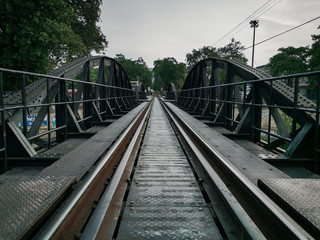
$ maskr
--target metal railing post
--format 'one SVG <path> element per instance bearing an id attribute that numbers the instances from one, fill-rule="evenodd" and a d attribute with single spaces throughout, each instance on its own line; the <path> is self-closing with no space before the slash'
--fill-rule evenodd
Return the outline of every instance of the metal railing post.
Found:
<path id="1" fill-rule="evenodd" d="M 268 133 L 271 133 L 271 120 L 272 122 L 271 115 L 271 109 L 269 106 L 268 111 L 269 109 L 268 114 Z M 273 103 L 273 96 L 272 98 L 273 92 L 273 82 L 274 81 L 270 80 L 270 107 Z M 270 134 L 268 134 L 268 147 L 270 144 Z"/>
<path id="2" fill-rule="evenodd" d="M 23 133 L 26 138 L 28 137 L 27 120 L 27 108 L 26 91 L 26 85 L 25 74 L 22 74 L 21 77 L 21 90 L 22 106 L 22 114 L 23 124 L 22 122 L 23 129 Z"/>
<path id="3" fill-rule="evenodd" d="M 4 95 L 3 87 L 3 83 L 2 72 L 0 72 L 0 108 L 1 124 L 1 128 L 2 144 L 0 144 L 0 148 L 2 148 L 0 152 L 3 152 L 3 171 L 6 172 L 8 168 L 7 159 L 7 155 L 6 136 L 6 129 L 5 114 L 4 99 L 3 95 Z"/>
<path id="4" fill-rule="evenodd" d="M 52 148 L 51 147 L 51 132 L 50 134 L 51 128 L 51 120 L 50 105 L 51 107 L 50 103 L 49 92 L 50 88 L 49 83 L 49 78 L 46 78 L 46 90 L 47 94 L 46 98 L 47 106 L 47 122 L 48 138 L 48 149 Z"/>
<path id="5" fill-rule="evenodd" d="M 255 98 L 256 92 L 255 94 L 256 88 L 256 83 L 253 83 L 252 86 L 251 90 L 252 92 L 252 103 L 251 105 L 252 109 L 251 113 L 252 111 L 252 118 L 251 135 L 251 141 L 254 142 L 255 142 L 255 114 Z"/>
<path id="6" fill-rule="evenodd" d="M 299 78 L 296 77 L 295 79 L 294 94 L 293 112 L 292 123 L 292 138 L 293 140 L 296 135 L 296 115 L 298 99 L 299 83 Z"/>
<path id="7" fill-rule="evenodd" d="M 318 175 L 319 173 L 319 165 L 318 161 L 319 153 L 320 149 L 319 151 L 319 125 L 320 103 L 320 79 L 318 79 L 317 82 L 317 98 L 316 115 L 315 133 L 315 143 L 314 150 L 315 148 L 314 157 L 314 173 L 315 171 Z M 320 75 L 315 75 L 319 78 L 320 76 Z"/>

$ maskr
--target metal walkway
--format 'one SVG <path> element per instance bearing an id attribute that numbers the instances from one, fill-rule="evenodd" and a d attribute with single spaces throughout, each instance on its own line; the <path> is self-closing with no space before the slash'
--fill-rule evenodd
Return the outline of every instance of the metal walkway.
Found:
<path id="1" fill-rule="evenodd" d="M 118 239 L 222 239 L 214 222 L 195 177 L 177 138 L 157 98 L 153 106 L 148 126 L 140 154 L 124 212 L 119 231 Z"/>

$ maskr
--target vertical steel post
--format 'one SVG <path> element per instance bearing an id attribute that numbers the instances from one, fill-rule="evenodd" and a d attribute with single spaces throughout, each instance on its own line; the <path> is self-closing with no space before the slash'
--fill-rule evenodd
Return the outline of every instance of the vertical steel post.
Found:
<path id="1" fill-rule="evenodd" d="M 243 114 L 242 112 L 243 116 L 246 110 L 246 100 L 247 94 L 246 96 L 247 83 L 244 83 L 243 98 L 243 104 L 242 102 L 243 106 Z"/>
<path id="2" fill-rule="evenodd" d="M 253 83 L 252 86 L 251 90 L 252 92 L 252 103 L 251 105 L 252 109 L 251 113 L 252 111 L 252 118 L 251 135 L 251 141 L 254 142 L 255 142 L 255 128 L 254 130 L 255 124 L 255 109 L 256 111 L 255 106 L 256 94 L 255 90 L 256 92 L 256 83 Z"/>
<path id="3" fill-rule="evenodd" d="M 235 93 L 235 87 L 236 89 L 237 85 L 232 85 L 232 92 L 231 90 L 232 94 L 232 120 L 231 125 L 232 123 L 232 128 L 231 128 L 233 132 L 235 129 L 235 100 L 236 102 Z"/>
<path id="4" fill-rule="evenodd" d="M 317 102 L 316 117 L 315 134 L 315 145 L 314 150 L 315 148 L 314 159 L 314 172 L 318 174 L 319 174 L 319 165 L 318 161 L 319 151 L 319 123 L 320 105 L 320 82 L 319 75 L 316 76 L 318 77 L 317 84 Z"/>
<path id="5" fill-rule="evenodd" d="M 72 83 L 72 110 L 75 111 L 75 88 L 74 90 L 75 86 L 75 83 L 72 81 L 71 85 Z"/>
<path id="6" fill-rule="evenodd" d="M 6 128 L 5 115 L 4 100 L 3 96 L 4 92 L 3 89 L 3 85 L 2 72 L 0 72 L 0 106 L 1 110 L 0 111 L 1 119 L 1 123 L 2 141 L 2 145 L 0 145 L 0 147 L 3 147 L 3 171 L 6 172 L 8 167 L 7 166 L 7 155 L 6 136 Z"/>
<path id="7" fill-rule="evenodd" d="M 268 117 L 268 147 L 270 144 L 270 140 L 271 124 L 271 109 L 269 106 Z M 273 101 L 272 97 L 273 93 L 273 82 L 274 81 L 270 80 L 270 103 L 271 107 L 273 104 L 272 100 Z"/>
<path id="8" fill-rule="evenodd" d="M 66 86 L 65 81 L 64 81 L 60 79 L 58 81 L 59 85 L 59 89 L 58 93 L 56 97 L 56 106 L 55 104 L 56 112 L 56 127 L 58 128 L 63 127 L 63 129 L 60 129 L 56 132 L 57 136 L 57 140 L 59 143 L 65 141 L 67 138 L 67 116 L 66 97 Z"/>
<path id="9" fill-rule="evenodd" d="M 50 106 L 51 106 L 50 103 L 49 92 L 50 88 L 49 83 L 49 78 L 46 78 L 46 91 L 47 97 L 46 95 L 47 109 L 47 123 L 48 139 L 48 149 L 52 148 L 51 147 L 51 134 L 50 132 L 51 128 L 51 121 Z"/>
<path id="10" fill-rule="evenodd" d="M 296 77 L 295 79 L 294 94 L 294 99 L 293 114 L 292 121 L 293 119 L 292 124 L 292 139 L 294 139 L 296 135 L 296 116 L 298 100 L 299 83 L 299 78 Z"/>
<path id="11" fill-rule="evenodd" d="M 227 104 L 228 98 L 228 90 L 227 86 L 224 85 L 224 128 L 227 128 L 227 118 L 226 120 L 227 115 L 227 111 L 228 103 Z"/>
<path id="12" fill-rule="evenodd" d="M 22 105 L 23 105 L 22 108 L 23 128 L 23 132 L 25 137 L 27 138 L 28 133 L 27 126 L 27 108 L 26 91 L 26 85 L 25 74 L 22 74 L 21 77 L 21 89 Z"/>

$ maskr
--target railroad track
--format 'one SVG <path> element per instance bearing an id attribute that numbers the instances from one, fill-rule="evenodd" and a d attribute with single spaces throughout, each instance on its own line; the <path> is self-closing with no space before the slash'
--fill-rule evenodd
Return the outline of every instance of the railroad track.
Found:
<path id="1" fill-rule="evenodd" d="M 312 239 L 317 237 L 316 232 L 308 232 L 280 208 L 222 154 L 211 146 L 178 116 L 173 109 L 167 106 L 164 102 L 154 99 L 147 106 L 127 128 L 108 151 L 83 179 L 76 184 L 73 191 L 55 213 L 43 224 L 34 238 L 39 239 L 194 239 Z"/>

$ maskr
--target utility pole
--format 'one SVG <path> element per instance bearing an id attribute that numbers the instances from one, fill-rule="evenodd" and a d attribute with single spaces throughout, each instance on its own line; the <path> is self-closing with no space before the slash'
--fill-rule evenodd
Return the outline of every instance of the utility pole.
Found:
<path id="1" fill-rule="evenodd" d="M 252 68 L 254 65 L 254 58 L 255 42 L 255 30 L 257 26 L 258 28 L 259 24 L 259 20 L 251 20 L 250 23 L 251 24 L 251 28 L 253 28 L 253 39 L 252 54 Z"/>

